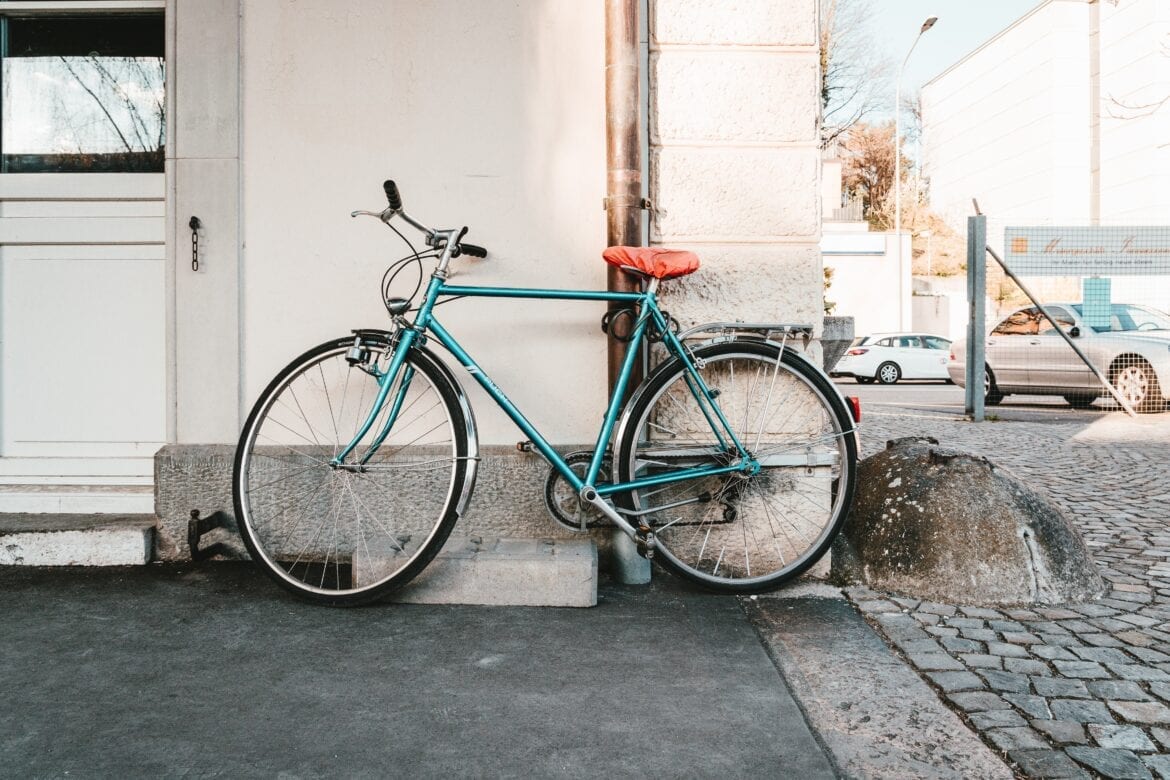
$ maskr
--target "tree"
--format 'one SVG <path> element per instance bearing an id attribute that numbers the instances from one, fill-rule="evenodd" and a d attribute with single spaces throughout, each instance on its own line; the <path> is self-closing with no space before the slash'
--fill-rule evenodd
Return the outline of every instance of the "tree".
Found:
<path id="1" fill-rule="evenodd" d="M 827 147 L 879 108 L 879 98 L 887 95 L 892 64 L 873 43 L 874 39 L 870 26 L 873 4 L 867 0 L 818 0 L 820 13 L 819 47 L 820 51 L 822 119 L 822 147 Z"/>
<path id="2" fill-rule="evenodd" d="M 841 147 L 843 189 L 851 195 L 861 200 L 866 218 L 876 229 L 888 229 L 893 221 L 887 218 L 887 201 L 892 192 L 895 169 L 894 142 L 894 123 L 887 122 L 879 125 L 858 124 L 852 127 L 842 140 Z"/>

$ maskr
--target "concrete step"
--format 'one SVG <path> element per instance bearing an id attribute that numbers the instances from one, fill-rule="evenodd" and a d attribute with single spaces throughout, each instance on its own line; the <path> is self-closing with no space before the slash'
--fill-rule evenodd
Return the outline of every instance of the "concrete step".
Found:
<path id="1" fill-rule="evenodd" d="M 539 539 L 460 537 L 452 536 L 436 557 L 416 579 L 393 595 L 391 600 L 407 603 L 529 606 L 591 607 L 597 604 L 598 561 L 596 544 L 590 539 Z"/>
<path id="2" fill-rule="evenodd" d="M 118 514 L 33 514 L 9 513 L 0 515 L 0 565 L 53 566 L 106 566 L 143 565 L 151 560 L 157 519 L 154 515 Z"/>

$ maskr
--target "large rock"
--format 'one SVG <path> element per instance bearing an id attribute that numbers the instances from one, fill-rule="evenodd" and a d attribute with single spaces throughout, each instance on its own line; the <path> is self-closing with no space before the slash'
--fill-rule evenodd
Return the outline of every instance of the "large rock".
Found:
<path id="1" fill-rule="evenodd" d="M 1080 535 L 1057 506 L 985 458 L 941 447 L 932 439 L 900 439 L 889 442 L 886 450 L 860 462 L 858 491 L 851 514 L 833 549 L 832 575 L 838 582 L 860 582 L 874 588 L 926 599 L 963 604 L 1050 604 L 1089 600 L 1100 595 L 1105 588 Z"/>

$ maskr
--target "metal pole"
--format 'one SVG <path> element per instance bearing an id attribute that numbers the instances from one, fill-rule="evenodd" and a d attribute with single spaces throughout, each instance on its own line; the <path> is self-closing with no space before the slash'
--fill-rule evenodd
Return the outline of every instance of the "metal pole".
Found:
<path id="1" fill-rule="evenodd" d="M 642 246 L 642 209 L 643 187 L 642 179 L 640 109 L 639 0 L 605 0 L 607 188 L 607 241 L 609 246 Z M 625 354 L 625 345 L 610 334 L 608 346 L 608 386 L 612 394 Z M 639 284 L 631 276 L 613 267 L 607 267 L 607 290 L 636 293 Z M 642 378 L 639 365 L 628 387 L 636 387 Z M 621 308 L 621 303 L 610 303 L 610 309 Z"/>
<path id="2" fill-rule="evenodd" d="M 968 218 L 967 265 L 967 285 L 969 313 L 965 361 L 967 375 L 965 391 L 965 413 L 977 422 L 985 420 L 984 374 L 986 367 L 986 338 L 985 315 L 986 289 L 986 216 L 979 215 Z"/>
<path id="3" fill-rule="evenodd" d="M 609 246 L 641 246 L 643 199 L 640 112 L 640 84 L 639 11 L 643 0 L 605 0 L 607 188 L 607 241 Z M 618 527 L 611 531 L 611 562 L 615 579 L 626 584 L 646 584 L 651 580 L 650 561 L 640 555 L 634 542 Z M 608 344 L 608 386 L 611 397 L 615 392 L 626 352 L 626 345 L 615 339 L 611 328 Z M 638 292 L 638 282 L 627 274 L 609 265 L 607 269 L 607 289 L 611 291 Z M 643 378 L 642 361 L 636 361 L 627 389 L 636 388 Z M 621 307 L 621 303 L 610 303 L 610 311 Z M 625 318 L 612 318 L 610 322 L 620 322 Z"/>
<path id="4" fill-rule="evenodd" d="M 901 231 L 901 161 L 900 138 L 901 92 L 902 78 L 905 67 L 921 36 L 935 24 L 937 17 L 929 17 L 922 25 L 919 32 L 907 53 L 899 70 L 896 82 L 894 152 L 895 150 L 895 175 L 893 184 L 895 192 L 895 235 L 897 243 L 897 253 L 899 281 L 899 327 L 905 330 L 903 292 L 901 280 L 903 276 L 903 257 Z"/>

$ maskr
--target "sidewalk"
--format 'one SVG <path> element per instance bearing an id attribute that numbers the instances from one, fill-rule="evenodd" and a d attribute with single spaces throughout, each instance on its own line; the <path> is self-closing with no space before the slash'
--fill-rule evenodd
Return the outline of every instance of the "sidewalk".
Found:
<path id="1" fill-rule="evenodd" d="M 123 569 L 42 569 L 0 566 L 0 668 L 5 705 L 0 711 L 0 749 L 5 773 L 23 777 L 337 777 L 738 777 L 1011 778 L 1010 772 L 886 647 L 836 590 L 802 587 L 783 596 L 746 599 L 700 593 L 663 574 L 650 586 L 605 586 L 594 609 L 414 606 L 389 604 L 354 610 L 327 609 L 296 602 L 247 564 L 208 563 L 199 567 L 168 565 Z"/>
<path id="2" fill-rule="evenodd" d="M 972 778 L 1012 777 L 1002 755 L 1025 777 L 1170 777 L 1170 531 L 1167 520 L 1170 431 L 1160 417 L 1129 421 L 1112 415 L 1080 423 L 968 423 L 928 412 L 888 409 L 865 415 L 863 441 L 869 455 L 891 438 L 919 434 L 986 455 L 1048 493 L 1075 517 L 1113 590 L 1097 603 L 1056 608 L 998 609 L 920 602 L 854 587 L 846 593 L 809 583 L 751 600 L 700 593 L 657 571 L 651 587 L 605 586 L 594 609 L 443 607 L 387 604 L 358 610 L 325 609 L 297 602 L 247 564 L 63 570 L 0 567 L 0 670 L 5 706 L 0 708 L 0 750 L 6 775 L 40 776 L 536 776 Z"/>
<path id="3" fill-rule="evenodd" d="M 354 777 L 693 777 L 736 776 L 832 778 L 833 770 L 735 598 L 713 596 L 677 587 L 667 578 L 651 587 L 606 587 L 594 609 L 447 607 L 388 604 L 349 611 L 305 605 L 287 596 L 248 564 L 208 564 L 200 567 L 159 565 L 132 569 L 0 569 L 0 670 L 4 703 L 0 710 L 0 774 L 15 777 Z"/>
<path id="4" fill-rule="evenodd" d="M 851 600 L 915 668 L 985 741 L 1004 752 L 1027 777 L 1088 777 L 1087 768 L 1105 777 L 1170 778 L 1170 482 L 1170 415 L 1151 415 L 1132 420 L 1118 413 L 1074 423 L 988 422 L 976 424 L 921 410 L 888 409 L 867 415 L 863 422 L 864 458 L 885 446 L 886 439 L 914 435 L 932 436 L 948 446 L 982 454 L 1049 494 L 1068 514 L 1081 531 L 1111 591 L 1091 604 L 1054 607 L 982 609 L 971 605 L 926 603 L 857 588 L 848 590 Z"/>

